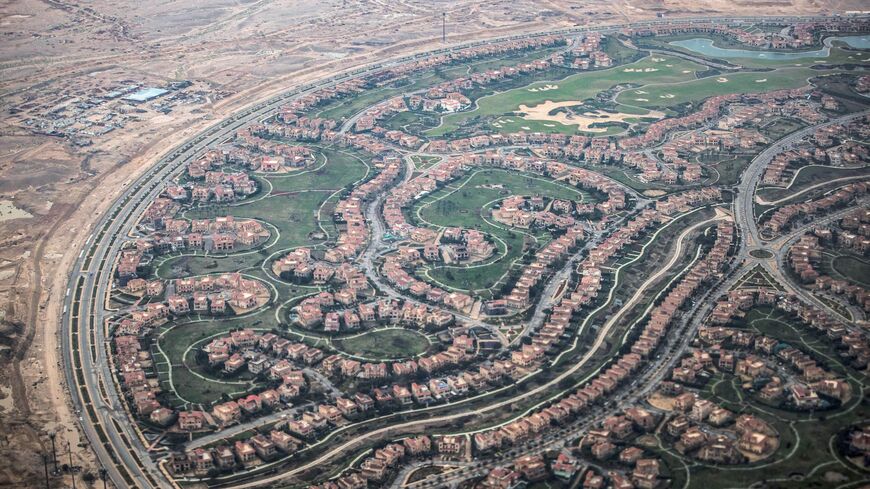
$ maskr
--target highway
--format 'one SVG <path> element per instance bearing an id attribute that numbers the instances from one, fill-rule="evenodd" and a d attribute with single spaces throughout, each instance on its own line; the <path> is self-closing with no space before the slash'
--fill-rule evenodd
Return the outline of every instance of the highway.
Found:
<path id="1" fill-rule="evenodd" d="M 607 26 L 573 28 L 478 41 L 399 58 L 342 73 L 315 84 L 308 84 L 254 105 L 206 129 L 186 143 L 171 150 L 121 193 L 117 200 L 98 221 L 69 274 L 69 291 L 63 300 L 63 310 L 59 326 L 66 380 L 74 407 L 80 412 L 82 429 L 101 465 L 106 468 L 114 487 L 171 487 L 171 483 L 149 454 L 129 416 L 113 379 L 111 359 L 108 352 L 109 333 L 104 326 L 109 313 L 103 307 L 112 281 L 114 265 L 125 236 L 129 236 L 146 207 L 183 168 L 185 164 L 232 135 L 237 129 L 266 118 L 295 97 L 397 64 L 452 50 L 492 43 L 551 34 L 574 34 L 592 30 L 613 31 L 630 26 L 626 24 Z M 749 17 L 717 19 L 724 22 L 758 22 L 765 19 L 787 22 L 814 18 L 781 17 L 775 18 Z M 640 27 L 674 22 L 668 19 L 636 23 L 630 27 Z M 521 397 L 537 394 L 540 388 L 525 392 Z M 742 229 L 753 229 L 741 224 Z M 695 21 L 711 21 L 707 18 Z"/>

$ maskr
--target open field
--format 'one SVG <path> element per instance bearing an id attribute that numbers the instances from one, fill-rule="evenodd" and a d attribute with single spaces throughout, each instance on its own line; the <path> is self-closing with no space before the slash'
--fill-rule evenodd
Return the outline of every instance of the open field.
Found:
<path id="1" fill-rule="evenodd" d="M 870 288 L 870 262 L 865 258 L 844 250 L 841 252 L 831 252 L 826 250 L 823 254 L 819 265 L 821 273 L 829 275 L 836 279 L 842 279 L 864 288 Z"/>
<path id="2" fill-rule="evenodd" d="M 741 486 L 764 481 L 766 487 L 782 488 L 803 487 L 827 487 L 834 476 L 839 484 L 856 483 L 864 479 L 863 475 L 844 465 L 836 454 L 832 453 L 834 437 L 842 430 L 867 418 L 870 409 L 862 395 L 867 380 L 865 374 L 854 370 L 839 361 L 837 352 L 827 337 L 815 333 L 789 316 L 766 307 L 752 309 L 739 323 L 757 333 L 774 337 L 801 350 L 825 359 L 827 366 L 836 374 L 846 376 L 856 394 L 840 408 L 822 412 L 800 412 L 786 411 L 762 404 L 746 394 L 731 376 L 717 375 L 710 380 L 702 395 L 738 413 L 751 413 L 769 422 L 780 433 L 780 447 L 771 458 L 755 465 L 736 467 L 718 467 L 699 464 L 691 467 L 691 479 L 694 484 L 713 488 Z"/>
<path id="3" fill-rule="evenodd" d="M 15 330 L 4 338 L 0 381 L 3 409 L 0 426 L 7 439 L 0 453 L 8 462 L 0 473 L 0 485 L 35 484 L 41 476 L 40 453 L 45 453 L 47 433 L 56 430 L 70 443 L 70 462 L 82 469 L 52 478 L 48 486 L 69 486 L 74 478 L 89 480 L 99 468 L 108 468 L 115 487 L 133 486 L 129 473 L 139 478 L 139 485 L 151 485 L 135 473 L 144 464 L 154 468 L 147 454 L 139 456 L 124 433 L 120 444 L 108 418 L 119 416 L 101 411 L 96 434 L 86 415 L 84 423 L 65 393 L 65 364 L 59 357 L 58 318 L 65 314 L 64 292 L 69 286 L 68 277 L 89 273 L 104 286 L 108 276 L 95 262 L 78 260 L 80 250 L 94 251 L 93 236 L 106 245 L 95 226 L 117 207 L 118 197 L 162 158 L 210 127 L 266 99 L 292 88 L 373 63 L 471 40 L 580 25 L 590 26 L 655 18 L 659 13 L 670 17 L 757 14 L 757 4 L 710 2 L 700 4 L 678 0 L 665 7 L 631 0 L 621 4 L 592 0 L 581 5 L 535 0 L 520 0 L 506 7 L 503 2 L 461 0 L 442 7 L 418 2 L 383 3 L 305 2 L 291 7 L 281 2 L 116 2 L 88 4 L 23 0 L 0 6 L 4 35 L 2 54 L 3 131 L 0 140 L 0 174 L 5 198 L 33 217 L 0 222 L 2 274 L 14 269 L 15 275 L 3 281 L 0 302 L 4 326 L 13 325 Z M 108 113 L 75 115 L 83 139 L 50 135 L 55 105 L 81 106 L 120 85 L 159 86 L 190 81 L 193 88 L 170 110 L 161 101 L 123 108 L 111 120 L 125 125 L 101 134 L 86 127 Z M 764 15 L 805 14 L 864 8 L 861 2 L 845 0 L 833 6 L 808 0 L 778 0 L 764 4 Z M 266 256 L 257 251 L 198 267 L 202 270 L 259 267 Z M 321 218 L 312 216 L 315 198 L 289 217 L 299 221 L 274 225 L 320 227 L 301 224 L 312 219 L 331 234 L 335 229 Z M 292 194 L 261 199 L 263 212 L 295 205 Z M 291 231 L 275 237 L 284 245 L 314 242 Z M 28 110 L 48 114 L 49 126 L 30 125 Z M 448 38 L 442 42 L 438 15 L 446 13 Z M 455 66 L 455 72 L 473 72 L 477 67 Z M 300 185 L 297 190 L 312 194 L 315 187 Z M 322 471 L 333 474 L 338 465 L 328 464 Z M 319 205 L 328 216 L 330 199 Z M 266 205 L 281 197 L 285 206 Z M 112 444 L 105 439 L 108 429 L 113 431 Z"/>
<path id="4" fill-rule="evenodd" d="M 644 58 L 636 62 L 604 70 L 579 73 L 560 80 L 533 83 L 526 86 L 483 97 L 476 101 L 477 107 L 473 110 L 448 115 L 443 117 L 441 126 L 426 132 L 431 137 L 442 136 L 456 129 L 469 119 L 490 116 L 511 116 L 522 105 L 532 106 L 549 101 L 556 102 L 576 100 L 581 101 L 588 99 L 619 84 L 629 84 L 642 86 L 652 83 L 670 83 L 695 79 L 695 72 L 704 70 L 703 66 L 679 58 L 666 56 L 658 57 L 653 56 Z M 639 105 L 627 101 L 625 105 Z M 502 132 L 510 132 L 503 128 Z"/>
<path id="5" fill-rule="evenodd" d="M 803 167 L 797 170 L 792 180 L 786 188 L 776 187 L 759 188 L 757 195 L 760 199 L 767 202 L 778 201 L 789 197 L 818 185 L 820 189 L 828 189 L 848 183 L 853 180 L 833 181 L 840 179 L 849 179 L 853 178 L 857 181 L 864 177 L 870 178 L 870 167 L 856 168 L 843 168 L 826 166 L 812 165 Z"/>
<path id="6" fill-rule="evenodd" d="M 524 230 L 509 228 L 490 219 L 491 206 L 508 195 L 540 195 L 551 198 L 566 198 L 574 200 L 588 200 L 588 195 L 566 185 L 536 177 L 494 169 L 481 170 L 442 189 L 420 202 L 413 210 L 413 215 L 418 217 L 425 223 L 441 227 L 458 226 L 480 230 L 496 238 L 496 254 L 500 255 L 497 261 L 486 260 L 489 264 L 470 267 L 456 266 L 444 266 L 433 268 L 426 275 L 440 284 L 463 290 L 489 289 L 497 285 L 509 270 L 515 260 L 523 254 L 524 242 L 534 241 L 539 248 L 550 238 L 543 236 L 536 236 Z"/>
<path id="7" fill-rule="evenodd" d="M 260 176 L 259 180 L 264 189 L 254 198 L 235 205 L 211 205 L 186 212 L 186 217 L 191 219 L 230 215 L 240 218 L 256 218 L 273 225 L 277 231 L 277 236 L 270 237 L 268 249 L 264 250 L 232 253 L 227 256 L 207 256 L 200 253 L 187 254 L 162 260 L 156 271 L 157 275 L 164 278 L 216 272 L 233 271 L 257 266 L 272 253 L 294 247 L 317 244 L 323 240 L 311 240 L 310 234 L 321 230 L 322 225 L 331 239 L 336 236 L 331 220 L 331 213 L 325 210 L 318 215 L 318 211 L 337 199 L 336 193 L 346 186 L 368 175 L 369 169 L 365 161 L 351 153 L 324 148 L 312 169 L 283 175 Z"/>
<path id="8" fill-rule="evenodd" d="M 333 340 L 332 344 L 337 349 L 351 355 L 375 361 L 383 361 L 412 358 L 426 351 L 431 344 L 426 336 L 415 330 L 396 328 L 388 328 L 366 332 L 346 338 Z"/>
<path id="9" fill-rule="evenodd" d="M 806 86 L 809 78 L 826 74 L 826 72 L 804 68 L 784 68 L 773 71 L 729 73 L 695 80 L 672 83 L 650 83 L 642 87 L 643 94 L 638 94 L 638 90 L 625 90 L 616 97 L 616 102 L 651 108 L 672 107 L 684 104 L 697 102 L 713 96 L 734 94 L 738 93 L 747 94 Z"/>

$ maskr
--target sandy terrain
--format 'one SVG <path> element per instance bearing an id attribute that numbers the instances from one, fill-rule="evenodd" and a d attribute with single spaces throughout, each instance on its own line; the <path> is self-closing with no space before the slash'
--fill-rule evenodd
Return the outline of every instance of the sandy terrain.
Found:
<path id="1" fill-rule="evenodd" d="M 592 127 L 594 123 L 623 122 L 627 119 L 635 119 L 642 117 L 660 119 L 664 117 L 664 113 L 657 111 L 651 111 L 643 115 L 607 112 L 601 110 L 587 111 L 580 113 L 571 112 L 567 113 L 561 111 L 555 114 L 549 114 L 554 110 L 562 108 L 568 108 L 582 105 L 582 101 L 573 101 L 553 102 L 548 100 L 541 104 L 531 107 L 520 105 L 518 111 L 523 119 L 528 120 L 555 122 L 565 125 L 577 125 L 578 129 L 588 132 L 607 132 L 607 127 Z"/>
<path id="2" fill-rule="evenodd" d="M 675 397 L 665 396 L 658 392 L 654 392 L 647 398 L 647 402 L 654 407 L 661 410 L 666 411 L 674 411 L 673 403 Z"/>
<path id="3" fill-rule="evenodd" d="M 0 431 L 5 435 L 0 445 L 0 487 L 41 476 L 41 453 L 49 447 L 47 433 L 56 429 L 72 444 L 76 464 L 95 470 L 87 450 L 80 448 L 75 417 L 67 402 L 57 351 L 57 320 L 69 270 L 97 217 L 115 198 L 125 182 L 134 178 L 171 147 L 230 113 L 288 88 L 338 71 L 441 45 L 440 13 L 447 12 L 449 42 L 577 25 L 620 22 L 657 16 L 733 14 L 752 12 L 758 2 L 687 1 L 665 2 L 522 0 L 508 3 L 491 0 L 436 3 L 411 0 L 400 2 L 297 1 L 291 5 L 271 0 L 237 1 L 93 2 L 19 0 L 0 4 L 0 111 L 0 213 L 7 213 L 10 204 L 33 217 L 0 220 Z M 89 135 L 84 143 L 36 131 L 31 119 L 59 108 L 88 103 L 91 94 L 103 95 L 118 85 L 157 86 L 184 80 L 192 82 L 187 99 L 162 112 L 150 104 L 116 114 L 125 124 L 108 133 Z M 850 10 L 860 7 L 861 1 L 780 0 L 764 2 L 765 14 Z M 115 122 L 106 111 L 90 114 L 87 121 L 74 121 L 71 127 L 96 122 Z"/>

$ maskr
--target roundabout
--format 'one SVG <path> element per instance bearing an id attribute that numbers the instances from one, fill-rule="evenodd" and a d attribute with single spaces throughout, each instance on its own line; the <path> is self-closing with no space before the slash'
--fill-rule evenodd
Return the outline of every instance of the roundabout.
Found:
<path id="1" fill-rule="evenodd" d="M 773 257 L 773 253 L 765 249 L 757 249 L 749 251 L 749 255 L 755 258 L 762 259 L 769 259 Z"/>

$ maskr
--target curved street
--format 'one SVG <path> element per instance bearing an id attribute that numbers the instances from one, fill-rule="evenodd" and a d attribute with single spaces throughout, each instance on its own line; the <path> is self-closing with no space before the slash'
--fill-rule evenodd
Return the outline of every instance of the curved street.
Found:
<path id="1" fill-rule="evenodd" d="M 97 457 L 116 487 L 169 487 L 173 485 L 157 463 L 161 455 L 148 452 L 149 443 L 132 423 L 113 378 L 106 323 L 111 314 L 105 306 L 119 251 L 147 206 L 188 163 L 206 150 L 224 141 L 240 128 L 268 117 L 290 100 L 368 72 L 423 56 L 419 54 L 380 64 L 327 79 L 316 85 L 308 85 L 256 105 L 208 129 L 155 163 L 154 167 L 124 190 L 93 231 L 69 276 L 69 283 L 60 324 L 66 381 L 85 434 Z M 757 155 L 742 175 L 734 205 L 734 217 L 741 240 L 735 261 L 737 265 L 725 280 L 707 292 L 707 297 L 715 298 L 737 280 L 742 272 L 760 264 L 785 286 L 803 299 L 825 309 L 831 309 L 781 273 L 786 249 L 803 231 L 803 227 L 775 240 L 765 241 L 760 237 L 754 211 L 755 191 L 765 168 L 775 155 L 819 128 L 846 122 L 870 113 L 863 111 L 802 129 L 779 140 Z M 505 408 L 519 400 L 547 395 L 558 382 L 576 372 L 588 363 L 618 319 L 617 314 L 599 330 L 595 341 L 586 354 L 566 371 L 547 383 L 519 393 L 513 397 L 472 411 L 432 416 L 426 420 L 404 422 L 378 429 L 333 448 L 311 462 L 274 476 L 240 484 L 235 487 L 254 487 L 286 478 L 346 452 L 367 437 L 385 434 L 397 429 L 418 427 L 433 422 L 441 422 Z M 709 308 L 711 301 L 701 300 L 667 339 L 669 350 L 645 370 L 642 386 L 615 397 L 616 404 L 638 398 L 679 356 Z M 366 209 L 366 217 L 371 227 L 371 240 L 361 259 L 366 276 L 389 296 L 410 300 L 384 282 L 376 270 L 375 259 L 390 247 L 383 242 L 384 224 L 378 211 L 385 196 L 380 194 Z M 623 312 L 636 303 L 641 292 L 672 268 L 682 251 L 684 237 L 696 227 L 725 217 L 721 215 L 687 229 L 679 237 L 671 259 L 649 278 L 623 307 Z M 556 284 L 565 279 L 575 262 L 573 257 L 550 281 L 525 331 L 542 323 Z M 559 443 L 608 414 L 608 409 L 600 408 L 569 432 L 555 433 L 543 444 Z M 456 318 L 467 324 L 488 329 L 505 345 L 509 342 L 497 327 L 458 313 Z M 553 33 L 574 34 L 601 27 L 585 27 L 512 37 L 516 39 Z M 769 259 L 754 258 L 747 252 L 760 248 L 771 249 L 775 255 Z M 468 466 L 457 470 L 455 477 L 466 476 L 478 466 Z M 405 182 L 412 176 L 413 164 L 406 158 Z M 613 25 L 602 30 L 616 31 L 628 25 Z M 476 45 L 505 40 L 501 38 L 467 44 Z M 649 21 L 632 26 L 654 25 L 660 21 Z M 842 215 L 838 213 L 824 218 L 830 220 Z M 587 248 L 598 243 L 593 238 Z M 445 52 L 465 45 L 437 51 Z"/>

